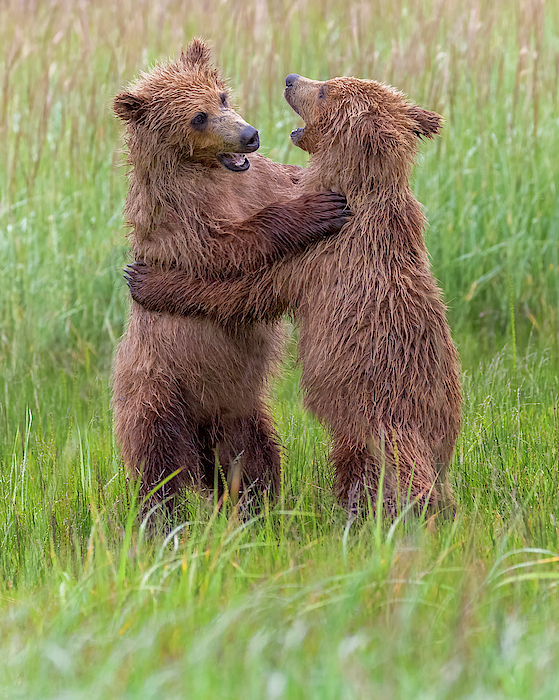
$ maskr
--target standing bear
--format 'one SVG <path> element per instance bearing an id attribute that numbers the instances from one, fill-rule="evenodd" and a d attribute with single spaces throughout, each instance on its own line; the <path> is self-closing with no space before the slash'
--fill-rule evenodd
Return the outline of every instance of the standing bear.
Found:
<path id="1" fill-rule="evenodd" d="M 314 242 L 339 231 L 347 219 L 344 198 L 331 192 L 302 193 L 295 199 L 294 186 L 299 169 L 277 164 L 254 153 L 259 146 L 258 132 L 230 108 L 228 86 L 210 63 L 209 49 L 201 40 L 193 40 L 179 60 L 157 66 L 114 100 L 115 113 L 126 123 L 125 139 L 132 168 L 124 216 L 132 229 L 129 235 L 134 257 L 164 272 L 179 271 L 189 280 L 235 279 L 286 256 L 293 256 Z M 164 499 L 184 485 L 214 486 L 216 457 L 226 469 L 232 465 L 238 480 L 239 462 L 244 470 L 242 481 L 275 492 L 280 474 L 280 453 L 267 405 L 267 379 L 280 353 L 284 330 L 277 320 L 286 307 L 280 305 L 258 319 L 231 323 L 200 316 L 181 317 L 146 309 L 133 301 L 128 325 L 115 357 L 113 377 L 115 433 L 130 472 L 141 477 L 141 495 L 146 495 L 167 479 L 154 497 Z"/>
<path id="2" fill-rule="evenodd" d="M 295 311 L 301 327 L 299 350 L 304 394 L 308 408 L 331 428 L 333 439 L 332 457 L 338 497 L 349 509 L 365 506 L 368 494 L 374 505 L 383 465 L 385 470 L 384 507 L 394 512 L 410 498 L 421 506 L 428 501 L 432 510 L 453 506 L 453 495 L 446 476 L 461 422 L 461 399 L 458 356 L 452 341 L 440 292 L 431 272 L 423 235 L 426 220 L 408 182 L 421 138 L 438 134 L 442 120 L 438 115 L 410 103 L 400 91 L 375 81 L 344 77 L 318 82 L 293 74 L 286 79 L 285 98 L 306 124 L 292 132 L 292 141 L 310 154 L 310 162 L 297 185 L 308 194 L 326 188 L 343 192 L 354 215 L 339 235 L 292 259 L 275 262 L 244 278 L 232 277 L 210 285 L 189 280 L 178 271 L 165 272 L 140 264 L 131 271 L 130 287 L 133 297 L 147 308 L 183 315 L 201 313 L 226 321 L 265 318 L 285 304 Z"/>

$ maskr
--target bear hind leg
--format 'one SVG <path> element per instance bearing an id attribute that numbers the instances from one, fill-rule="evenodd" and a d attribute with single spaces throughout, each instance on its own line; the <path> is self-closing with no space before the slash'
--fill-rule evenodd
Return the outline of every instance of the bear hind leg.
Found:
<path id="1" fill-rule="evenodd" d="M 339 501 L 348 511 L 351 516 L 367 512 L 370 504 L 372 510 L 376 509 L 377 504 L 380 474 L 379 466 L 365 447 L 359 447 L 344 439 L 336 438 L 334 444 L 330 459 L 335 471 L 335 492 Z M 388 498 L 384 497 L 385 504 L 389 506 Z"/>
<path id="2" fill-rule="evenodd" d="M 225 425 L 223 438 L 219 445 L 219 459 L 228 476 L 228 486 L 231 492 L 241 494 L 251 490 L 259 494 L 264 493 L 273 498 L 278 495 L 280 487 L 281 453 L 278 439 L 268 415 L 262 411 L 250 416 L 237 419 Z"/>
<path id="3" fill-rule="evenodd" d="M 177 388 L 162 395 L 161 386 L 143 387 L 130 393 L 128 399 L 115 398 L 115 427 L 118 441 L 121 446 L 124 459 L 131 473 L 140 476 L 140 497 L 144 498 L 165 479 L 178 470 L 181 470 L 150 497 L 151 503 L 166 502 L 172 508 L 175 494 L 184 486 L 200 486 L 205 483 L 205 466 L 213 461 L 212 445 L 204 438 L 183 394 Z"/>

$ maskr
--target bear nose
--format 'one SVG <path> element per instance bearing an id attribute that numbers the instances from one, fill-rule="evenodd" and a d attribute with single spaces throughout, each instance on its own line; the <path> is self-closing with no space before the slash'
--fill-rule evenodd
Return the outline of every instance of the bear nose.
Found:
<path id="1" fill-rule="evenodd" d="M 258 132 L 253 126 L 247 125 L 242 131 L 240 135 L 240 141 L 243 146 L 251 148 L 255 150 L 259 147 L 259 137 Z"/>
<path id="2" fill-rule="evenodd" d="M 300 78 L 300 74 L 289 74 L 286 78 L 286 87 L 292 87 L 296 81 Z"/>

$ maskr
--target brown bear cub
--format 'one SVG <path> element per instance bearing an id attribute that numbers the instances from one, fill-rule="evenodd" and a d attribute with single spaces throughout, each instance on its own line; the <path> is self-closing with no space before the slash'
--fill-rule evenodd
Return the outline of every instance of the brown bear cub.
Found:
<path id="1" fill-rule="evenodd" d="M 306 402 L 311 411 L 329 426 L 333 435 L 332 461 L 335 468 L 337 496 L 350 508 L 364 506 L 370 497 L 374 505 L 383 464 L 385 468 L 384 506 L 392 512 L 405 505 L 409 497 L 421 506 L 428 501 L 431 509 L 452 508 L 453 496 L 446 475 L 461 421 L 461 399 L 458 356 L 452 342 L 439 289 L 431 273 L 423 235 L 425 219 L 408 183 L 421 136 L 430 138 L 440 130 L 441 117 L 410 103 L 401 92 L 378 82 L 345 77 L 319 82 L 293 74 L 287 77 L 285 98 L 306 124 L 292 133 L 292 142 L 310 153 L 310 162 L 298 185 L 308 193 L 327 187 L 345 194 L 354 216 L 339 235 L 288 261 L 277 262 L 246 278 L 232 278 L 210 286 L 189 281 L 181 274 L 166 275 L 148 266 L 137 266 L 131 282 L 133 296 L 148 308 L 183 314 L 207 313 L 221 319 L 269 318 L 270 312 L 285 302 L 296 312 L 301 328 L 299 349 Z"/>
<path id="2" fill-rule="evenodd" d="M 115 113 L 126 123 L 125 139 L 132 168 L 125 215 L 132 230 L 129 236 L 135 259 L 161 270 L 180 270 L 187 280 L 207 281 L 234 278 L 305 249 L 309 244 L 339 231 L 348 218 L 344 198 L 331 192 L 293 193 L 299 169 L 280 165 L 253 153 L 259 146 L 258 132 L 230 108 L 228 87 L 210 63 L 208 47 L 200 40 L 193 40 L 178 61 L 157 66 L 114 100 Z M 115 357 L 113 378 L 115 430 L 125 463 L 133 474 L 141 475 L 141 494 L 146 495 L 178 469 L 179 473 L 157 492 L 156 498 L 166 498 L 184 485 L 214 486 L 216 457 L 226 470 L 232 466 L 238 482 L 240 463 L 244 471 L 242 482 L 273 491 L 277 490 L 280 470 L 280 453 L 267 405 L 267 378 L 280 354 L 283 332 L 278 320 L 286 305 L 273 309 L 273 321 L 261 320 L 227 323 L 200 316 L 181 317 L 147 310 L 133 301 L 128 326 Z"/>

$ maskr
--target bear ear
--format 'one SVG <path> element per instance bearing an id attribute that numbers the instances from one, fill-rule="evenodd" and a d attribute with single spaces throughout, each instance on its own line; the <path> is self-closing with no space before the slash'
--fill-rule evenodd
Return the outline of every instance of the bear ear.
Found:
<path id="1" fill-rule="evenodd" d="M 413 130 L 417 136 L 431 138 L 435 135 L 438 134 L 443 124 L 443 118 L 438 114 L 434 112 L 426 110 L 420 107 L 414 105 L 409 107 L 408 111 L 408 115 L 414 122 Z"/>
<path id="2" fill-rule="evenodd" d="M 146 100 L 142 97 L 128 92 L 124 92 L 116 96 L 113 103 L 114 110 L 117 116 L 124 121 L 139 121 L 144 115 L 146 111 Z"/>
<path id="3" fill-rule="evenodd" d="M 181 52 L 181 60 L 187 65 L 192 67 L 197 66 L 202 67 L 209 66 L 211 54 L 209 46 L 200 38 L 194 38 L 188 45 L 185 51 Z"/>

